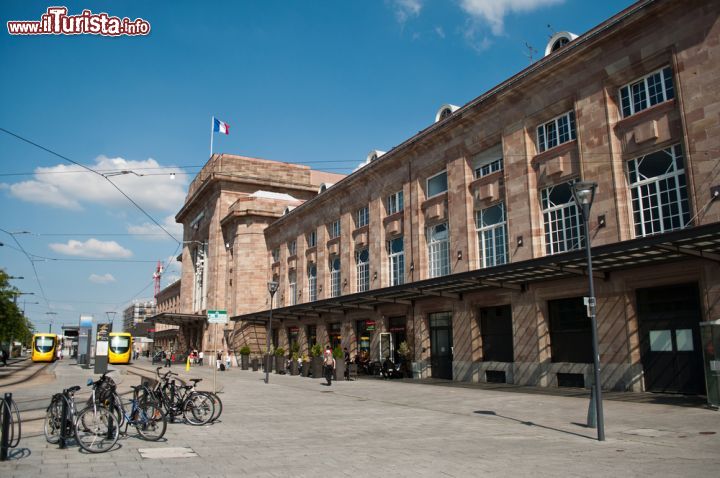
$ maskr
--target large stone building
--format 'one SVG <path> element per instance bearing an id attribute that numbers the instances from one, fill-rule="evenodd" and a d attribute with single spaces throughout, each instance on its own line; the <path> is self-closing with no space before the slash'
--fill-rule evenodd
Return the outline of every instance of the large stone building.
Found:
<path id="1" fill-rule="evenodd" d="M 720 320 L 720 170 L 720 29 L 718 1 L 640 1 L 581 36 L 561 32 L 552 38 L 545 57 L 462 107 L 442 106 L 433 124 L 385 154 L 375 154 L 365 166 L 319 193 L 311 171 L 224 155 L 214 156 L 191 186 L 187 202 L 176 218 L 186 226 L 181 299 L 183 311 L 227 308 L 236 324 L 228 344 L 265 344 L 261 325 L 269 315 L 268 279 L 279 281 L 272 341 L 281 346 L 297 343 L 304 354 L 313 342 L 346 345 L 352 355 L 396 354 L 399 343 L 408 342 L 411 360 L 422 375 L 466 381 L 494 381 L 545 386 L 589 385 L 592 374 L 591 328 L 583 298 L 588 295 L 588 265 L 584 251 L 587 232 L 592 243 L 603 388 L 623 390 L 652 390 L 703 393 L 704 384 L 699 322 Z M 587 231 L 571 192 L 574 181 L 598 183 Z M 311 179 L 291 192 L 300 173 Z M 238 166 L 223 177 L 222 163 Z M 272 191 L 293 196 L 267 195 L 260 191 Z"/>

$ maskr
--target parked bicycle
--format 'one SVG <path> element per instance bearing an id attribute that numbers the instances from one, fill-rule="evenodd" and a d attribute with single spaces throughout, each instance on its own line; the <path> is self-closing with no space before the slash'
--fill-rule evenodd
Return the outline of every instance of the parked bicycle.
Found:
<path id="1" fill-rule="evenodd" d="M 186 423 L 197 426 L 206 424 L 212 419 L 215 414 L 215 406 L 212 399 L 208 395 L 194 390 L 194 385 L 178 385 L 175 379 L 169 378 L 178 375 L 170 371 L 163 374 L 159 373 L 162 367 L 156 369 L 158 380 L 153 390 L 154 397 L 160 402 L 164 411 L 172 424 L 176 417 L 182 416 Z"/>
<path id="2" fill-rule="evenodd" d="M 44 427 L 45 439 L 50 443 L 55 444 L 59 443 L 61 447 L 65 447 L 67 440 L 74 438 L 81 448 L 91 453 L 99 453 L 108 451 L 116 444 L 119 433 L 118 423 L 111 410 L 97 403 L 95 399 L 96 389 L 94 382 L 90 378 L 87 385 L 92 387 L 91 404 L 78 413 L 76 407 L 74 395 L 82 387 L 74 386 L 63 390 L 63 392 L 54 394 L 47 409 Z"/>
<path id="3" fill-rule="evenodd" d="M 134 426 L 141 438 L 151 441 L 158 441 L 164 436 L 167 426 L 167 419 L 159 402 L 145 383 L 138 386 L 130 386 L 133 390 L 133 398 L 126 404 L 118 394 L 115 382 L 105 372 L 95 383 L 96 394 L 94 398 L 97 402 L 111 410 L 117 421 L 119 427 L 126 425 L 122 433 L 127 436 L 128 426 Z M 126 405 L 130 406 L 130 410 L 126 409 Z"/>

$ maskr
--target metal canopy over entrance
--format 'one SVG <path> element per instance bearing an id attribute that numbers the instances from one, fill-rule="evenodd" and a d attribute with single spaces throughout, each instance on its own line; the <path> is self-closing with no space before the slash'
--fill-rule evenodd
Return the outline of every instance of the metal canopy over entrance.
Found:
<path id="1" fill-rule="evenodd" d="M 587 262 L 583 249 L 489 268 L 469 271 L 410 283 L 275 309 L 272 317 L 279 319 L 293 319 L 318 318 L 321 313 L 343 313 L 355 310 L 373 310 L 379 305 L 392 303 L 410 305 L 414 300 L 430 297 L 442 297 L 460 300 L 463 294 L 482 290 L 504 288 L 521 291 L 526 289 L 533 283 L 574 277 L 587 274 Z M 660 264 L 690 258 L 700 258 L 720 262 L 720 223 L 695 227 L 654 236 L 635 239 L 592 248 L 593 269 L 602 279 L 613 271 L 655 264 Z M 269 309 L 230 318 L 235 321 L 265 321 L 269 315 Z"/>
<path id="2" fill-rule="evenodd" d="M 164 312 L 151 317 L 150 320 L 156 323 L 177 326 L 202 324 L 206 323 L 207 319 L 206 315 L 196 314 L 189 314 Z"/>

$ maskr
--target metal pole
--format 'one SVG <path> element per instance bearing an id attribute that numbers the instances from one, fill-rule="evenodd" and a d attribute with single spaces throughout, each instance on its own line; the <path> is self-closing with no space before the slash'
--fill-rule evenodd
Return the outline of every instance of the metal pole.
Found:
<path id="1" fill-rule="evenodd" d="M 274 292 L 269 293 L 271 297 L 270 306 L 270 311 L 267 328 L 266 337 L 266 341 L 267 345 L 266 349 L 265 378 L 265 383 L 268 384 L 269 382 L 269 372 L 271 361 L 270 355 L 271 345 L 271 326 L 272 320 L 273 302 Z"/>
<path id="2" fill-rule="evenodd" d="M 11 416 L 10 409 L 12 401 L 12 393 L 5 393 L 3 400 L 0 400 L 0 406 L 2 406 L 2 427 L 0 433 L 0 461 L 6 461 L 8 457 L 9 444 L 10 440 L 10 424 Z"/>
<path id="3" fill-rule="evenodd" d="M 214 343 L 215 343 L 214 366 L 213 388 L 213 393 L 216 393 L 217 389 L 216 388 L 216 381 L 218 364 L 217 361 L 217 335 L 218 325 L 216 322 L 215 326 L 215 330 Z"/>
<path id="4" fill-rule="evenodd" d="M 593 391 L 595 400 L 596 412 L 598 441 L 605 441 L 604 424 L 600 375 L 600 365 L 596 313 L 595 295 L 591 253 L 591 249 L 588 218 L 589 214 L 589 205 L 582 205 L 586 242 L 586 254 L 589 282 L 589 308 L 592 332 L 593 362 L 594 360 L 594 384 Z"/>
<path id="5" fill-rule="evenodd" d="M 68 422 L 67 418 L 68 412 L 68 404 L 69 396 L 67 390 L 63 390 L 63 397 L 61 411 L 61 416 L 59 438 L 59 448 L 62 449 L 66 448 L 66 430 L 68 426 Z"/>

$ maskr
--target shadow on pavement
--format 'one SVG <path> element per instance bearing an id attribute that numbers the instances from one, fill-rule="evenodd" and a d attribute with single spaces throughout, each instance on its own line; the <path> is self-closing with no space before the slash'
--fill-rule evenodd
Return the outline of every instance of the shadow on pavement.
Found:
<path id="1" fill-rule="evenodd" d="M 579 437 L 594 440 L 595 438 L 591 437 L 581 434 L 569 431 L 538 424 L 530 421 L 525 421 L 521 420 L 511 417 L 498 414 L 494 411 L 490 410 L 478 410 L 474 412 L 475 414 L 493 416 L 509 420 L 528 426 L 532 427 L 536 427 L 576 436 Z"/>

